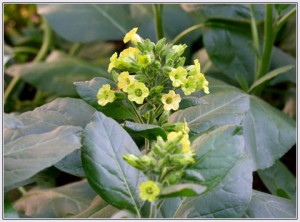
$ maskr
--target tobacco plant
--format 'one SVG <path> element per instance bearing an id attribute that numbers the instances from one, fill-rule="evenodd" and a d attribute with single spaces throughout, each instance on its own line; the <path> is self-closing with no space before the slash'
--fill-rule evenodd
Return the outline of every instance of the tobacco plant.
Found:
<path id="1" fill-rule="evenodd" d="M 296 218 L 296 191 L 294 174 L 279 160 L 296 144 L 295 123 L 292 106 L 295 84 L 295 59 L 277 46 L 287 49 L 284 45 L 285 32 L 289 34 L 294 27 L 288 28 L 296 11 L 295 5 L 277 4 L 258 5 L 230 4 L 203 5 L 197 4 L 165 5 L 73 4 L 43 4 L 36 7 L 43 32 L 42 39 L 21 43 L 14 38 L 15 34 L 7 29 L 5 38 L 6 50 L 4 112 L 4 217 L 57 218 Z M 280 86 L 280 102 L 285 101 L 283 112 L 278 109 L 278 104 L 270 99 L 266 102 Z M 6 27 L 10 24 L 10 12 L 18 9 L 18 5 L 5 5 Z M 32 87 L 36 90 L 32 101 L 22 101 L 20 96 Z M 256 180 L 261 180 L 268 193 L 253 189 Z M 35 32 L 40 33 L 39 28 L 27 23 Z"/>

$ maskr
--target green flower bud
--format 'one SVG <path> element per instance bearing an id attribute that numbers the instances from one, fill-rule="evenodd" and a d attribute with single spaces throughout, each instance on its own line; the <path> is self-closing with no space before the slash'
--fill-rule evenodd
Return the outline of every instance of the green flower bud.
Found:
<path id="1" fill-rule="evenodd" d="M 146 155 L 145 155 L 140 158 L 139 159 L 140 164 L 144 166 L 149 168 L 153 168 L 154 167 L 156 162 L 154 158 L 150 156 Z"/>
<path id="2" fill-rule="evenodd" d="M 124 97 L 124 93 L 120 92 L 115 92 L 115 101 L 122 101 L 123 100 L 125 96 Z"/>
<path id="3" fill-rule="evenodd" d="M 161 38 L 163 39 L 160 39 L 157 43 L 155 47 L 155 50 L 158 54 L 164 47 L 166 42 L 166 38 Z"/>
<path id="4" fill-rule="evenodd" d="M 195 163 L 195 159 L 194 158 L 195 154 L 192 152 L 188 152 L 181 154 L 177 154 L 173 155 L 171 160 L 174 165 L 179 166 L 185 166 L 190 164 L 194 164 Z"/>
<path id="5" fill-rule="evenodd" d="M 180 66 L 184 66 L 184 65 L 186 58 L 184 57 L 179 57 L 177 61 L 176 62 L 174 67 L 176 68 Z"/>
<path id="6" fill-rule="evenodd" d="M 173 68 L 169 66 L 165 66 L 162 68 L 164 73 L 168 75 L 169 75 L 169 74 L 173 69 Z"/>
<path id="7" fill-rule="evenodd" d="M 144 168 L 139 162 L 139 158 L 132 154 L 124 154 L 123 157 L 124 160 L 129 164 L 134 167 L 138 169 L 143 170 Z"/>
<path id="8" fill-rule="evenodd" d="M 178 59 L 184 52 L 184 51 L 187 47 L 187 45 L 183 44 L 183 45 L 181 44 L 179 45 L 173 45 L 169 51 L 168 49 L 168 53 L 166 57 L 166 61 L 169 62 L 167 61 L 172 60 L 174 61 Z"/>
<path id="9" fill-rule="evenodd" d="M 163 180 L 166 181 L 167 181 L 169 185 L 177 183 L 182 177 L 183 173 L 183 170 L 178 170 L 180 171 L 172 172 Z"/>
<path id="10" fill-rule="evenodd" d="M 157 60 L 155 60 L 153 64 L 153 65 L 156 69 L 160 69 L 161 67 L 161 63 Z"/>

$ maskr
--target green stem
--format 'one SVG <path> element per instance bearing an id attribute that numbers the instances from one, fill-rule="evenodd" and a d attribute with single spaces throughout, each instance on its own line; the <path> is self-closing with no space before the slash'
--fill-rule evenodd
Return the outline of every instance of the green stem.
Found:
<path id="1" fill-rule="evenodd" d="M 163 9 L 163 5 L 159 4 L 154 4 L 155 21 L 156 27 L 156 32 L 157 40 L 158 40 L 164 37 L 163 25 L 162 21 Z"/>
<path id="2" fill-rule="evenodd" d="M 296 13 L 296 7 L 291 10 L 284 16 L 278 21 L 274 32 L 275 34 L 276 35 L 280 29 L 286 22 L 290 17 Z"/>
<path id="3" fill-rule="evenodd" d="M 257 27 L 254 15 L 253 5 L 251 3 L 249 7 L 250 7 L 251 19 L 251 25 L 252 37 L 255 49 L 259 55 L 255 54 L 255 75 L 256 75 L 255 79 L 257 79 L 257 75 L 260 61 L 260 47 L 258 35 Z"/>
<path id="4" fill-rule="evenodd" d="M 151 202 L 150 207 L 150 213 L 149 218 L 155 218 L 156 216 L 156 206 L 155 202 Z"/>
<path id="5" fill-rule="evenodd" d="M 144 122 L 139 112 L 136 107 L 133 103 L 133 101 L 132 103 L 129 99 L 129 102 L 133 110 L 133 112 L 134 112 L 137 119 L 136 120 L 137 122 L 143 124 L 141 123 L 145 123 Z"/>
<path id="6" fill-rule="evenodd" d="M 267 72 L 269 68 L 271 57 L 272 49 L 274 41 L 273 28 L 273 19 L 272 15 L 273 5 L 271 4 L 267 4 L 266 7 L 266 13 L 264 31 L 264 45 L 262 57 L 260 65 L 259 71 L 256 77 L 258 79 L 267 73 Z"/>
<path id="7" fill-rule="evenodd" d="M 22 195 L 22 196 L 26 195 L 27 192 L 24 187 L 20 186 L 22 187 L 18 187 L 18 189 Z"/>
<path id="8" fill-rule="evenodd" d="M 47 19 L 43 19 L 43 25 L 44 31 L 43 42 L 41 47 L 38 53 L 34 59 L 33 58 L 33 62 L 39 62 L 43 60 L 45 56 L 46 56 L 51 44 L 52 34 L 51 28 L 46 20 Z M 4 104 L 7 104 L 11 97 L 14 93 L 20 84 L 21 83 L 21 79 L 19 76 L 15 76 L 8 86 L 4 94 Z"/>
<path id="9" fill-rule="evenodd" d="M 25 47 L 14 47 L 13 50 L 14 53 L 26 53 L 35 54 L 39 51 L 35 48 L 29 47 L 23 46 Z"/>
<path id="10" fill-rule="evenodd" d="M 71 48 L 69 52 L 69 55 L 73 56 L 77 54 L 80 49 L 82 45 L 81 43 L 75 43 Z"/>
<path id="11" fill-rule="evenodd" d="M 192 26 L 189 28 L 185 30 L 179 34 L 172 40 L 171 44 L 175 44 L 176 43 L 182 38 L 186 35 L 198 29 L 205 27 L 205 24 L 203 23 L 200 24 Z"/>

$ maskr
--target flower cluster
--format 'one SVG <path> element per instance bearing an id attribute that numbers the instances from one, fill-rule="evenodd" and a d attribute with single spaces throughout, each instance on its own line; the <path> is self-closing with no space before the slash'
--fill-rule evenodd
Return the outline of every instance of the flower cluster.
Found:
<path id="1" fill-rule="evenodd" d="M 129 47 L 118 54 L 116 51 L 111 57 L 107 72 L 111 72 L 117 84 L 117 90 L 111 90 L 106 84 L 101 87 L 97 95 L 99 105 L 104 106 L 115 101 L 116 97 L 114 93 L 118 92 L 123 93 L 128 100 L 137 104 L 138 106 L 147 103 L 154 107 L 163 107 L 163 111 L 178 110 L 181 99 L 179 92 L 180 88 L 186 96 L 198 89 L 203 89 L 205 93 L 209 93 L 208 82 L 205 77 L 201 72 L 199 60 L 194 60 L 195 65 L 184 66 L 185 59 L 182 55 L 187 46 L 185 44 L 175 45 L 168 45 L 165 38 L 159 40 L 156 44 L 147 39 L 145 40 L 137 34 L 137 27 L 126 34 L 123 40 L 126 43 L 131 42 L 133 47 Z"/>
<path id="2" fill-rule="evenodd" d="M 129 164 L 138 169 L 142 171 L 150 180 L 140 185 L 140 197 L 142 200 L 155 201 L 157 196 L 159 196 L 161 189 L 180 182 L 184 172 L 184 169 L 195 162 L 194 153 L 190 147 L 189 134 L 188 136 L 189 129 L 186 123 L 177 123 L 181 126 L 179 131 L 173 131 L 168 133 L 166 141 L 158 135 L 157 140 L 153 145 L 151 151 L 147 154 L 140 157 L 130 154 L 124 154 L 123 157 L 125 161 Z M 151 181 L 155 180 L 156 182 Z"/>

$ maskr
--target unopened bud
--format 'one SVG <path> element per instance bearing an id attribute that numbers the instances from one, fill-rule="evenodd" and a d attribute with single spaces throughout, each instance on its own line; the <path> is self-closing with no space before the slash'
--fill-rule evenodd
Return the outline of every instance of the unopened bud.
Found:
<path id="1" fill-rule="evenodd" d="M 124 154 L 123 157 L 124 160 L 129 164 L 134 167 L 138 169 L 143 170 L 143 166 L 139 163 L 139 158 L 132 154 Z"/>

